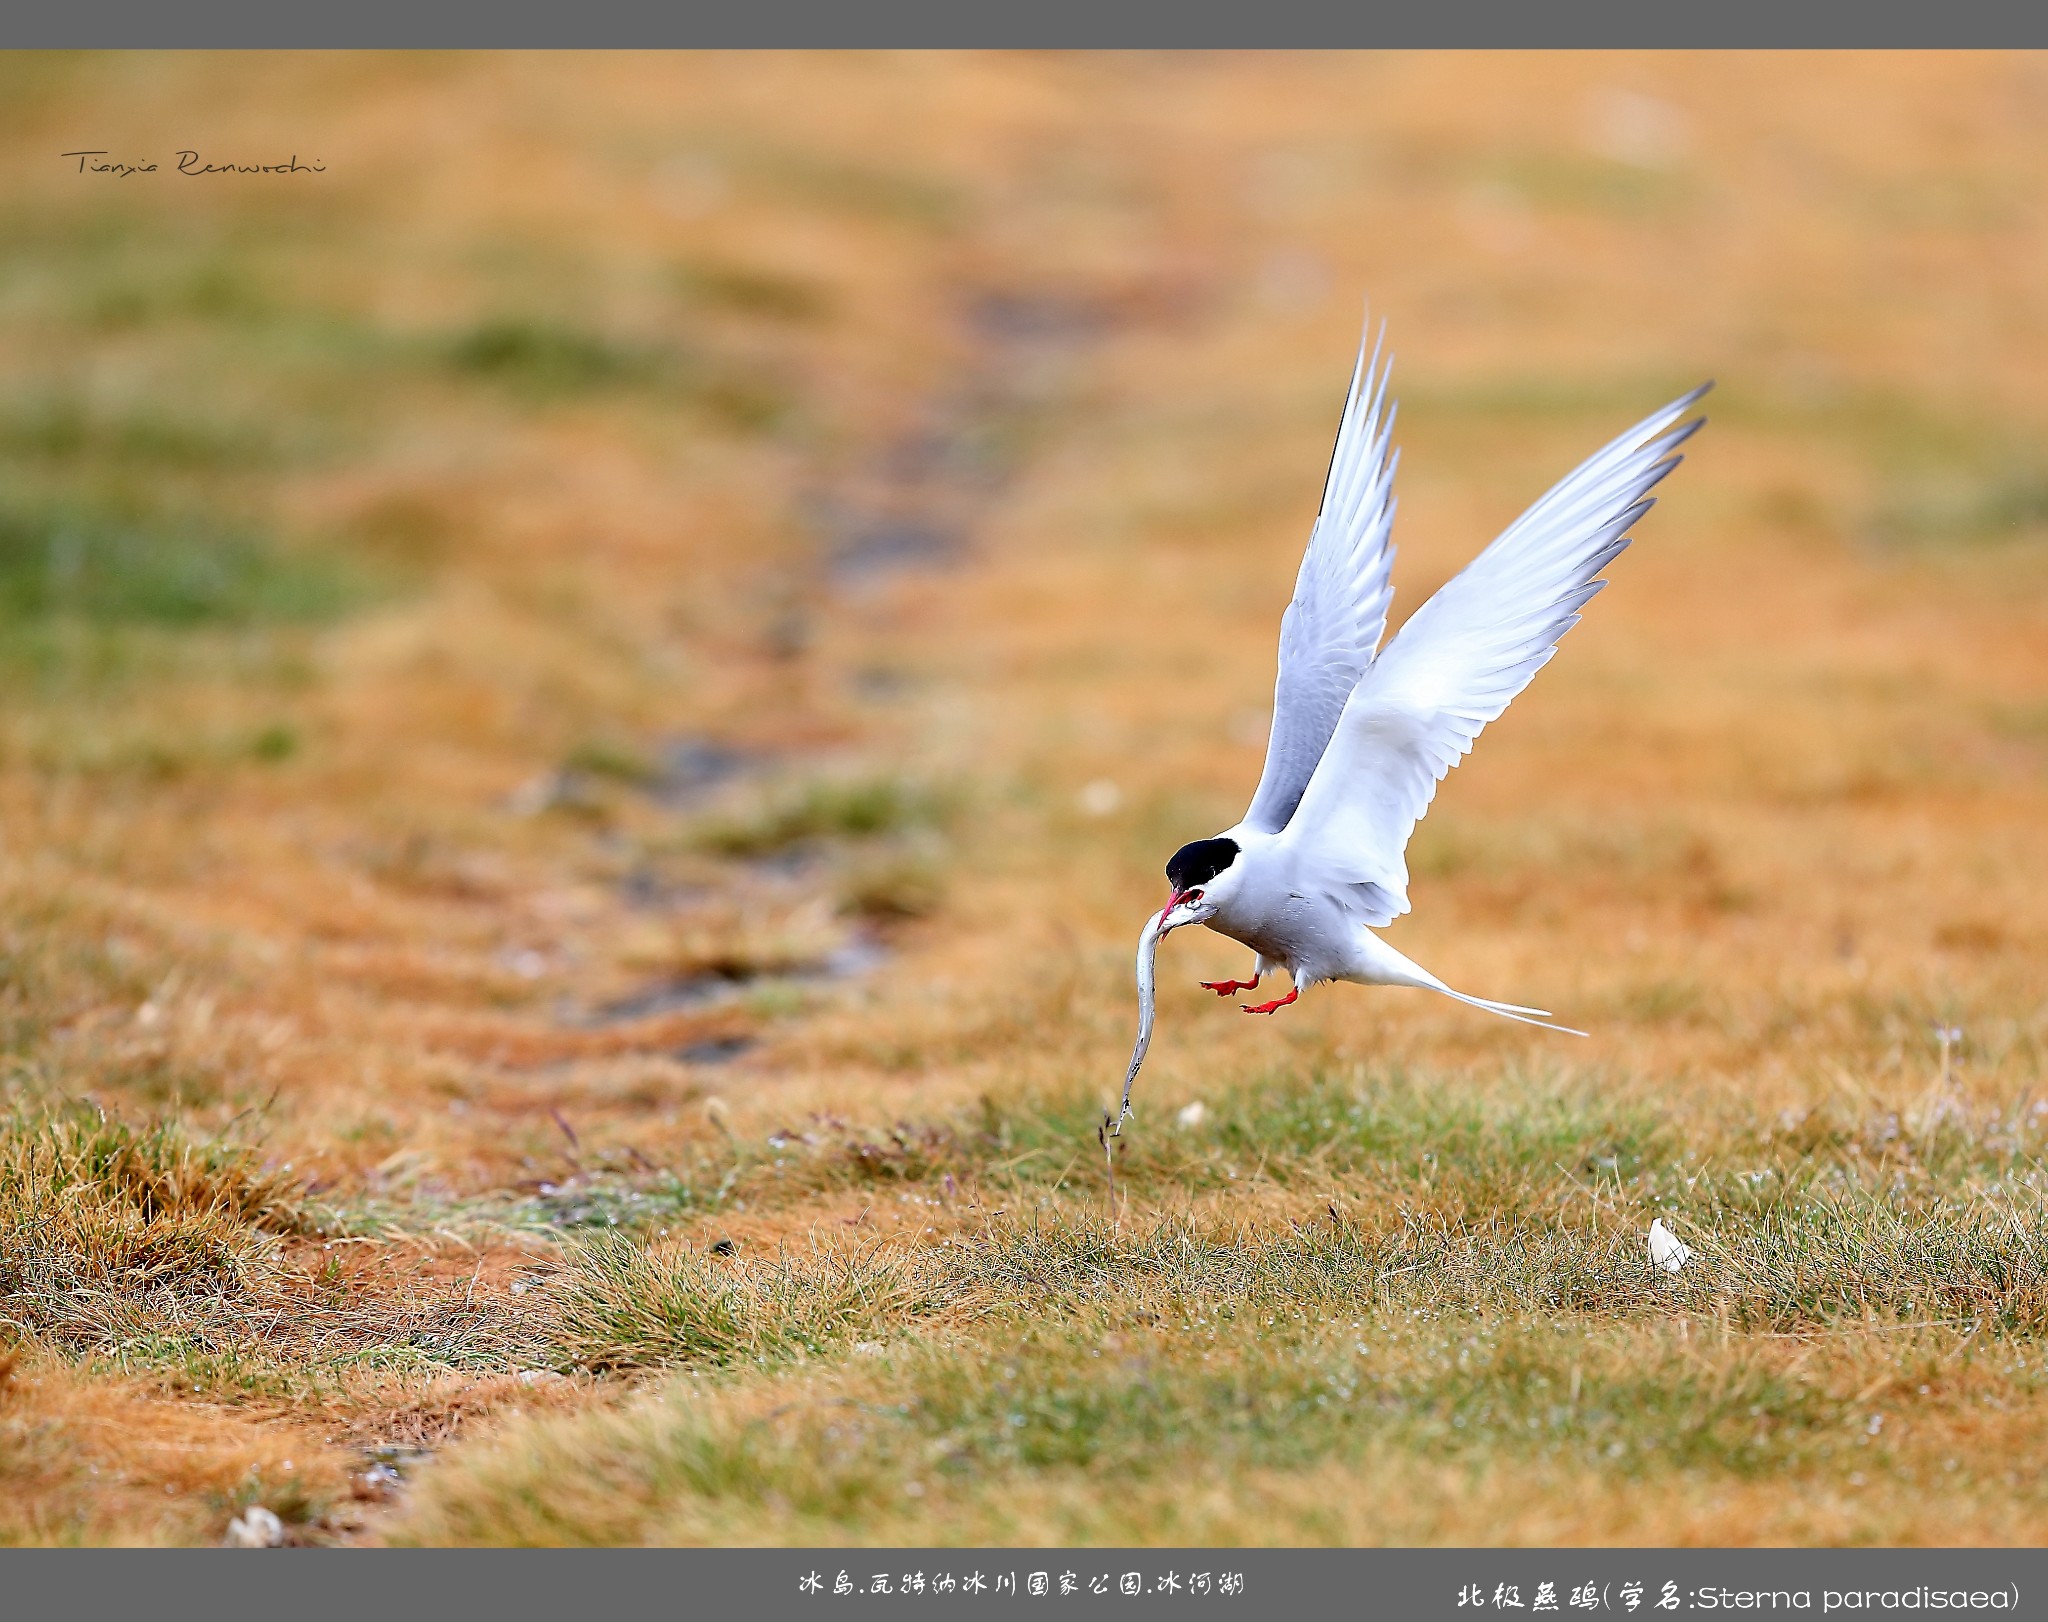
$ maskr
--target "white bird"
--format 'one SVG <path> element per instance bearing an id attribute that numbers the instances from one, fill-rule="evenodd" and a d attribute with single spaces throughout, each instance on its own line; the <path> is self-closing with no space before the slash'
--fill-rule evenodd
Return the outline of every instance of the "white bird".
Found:
<path id="1" fill-rule="evenodd" d="M 1170 930 L 1201 923 L 1257 953 L 1251 979 L 1201 983 L 1222 996 L 1253 989 L 1275 969 L 1293 980 L 1285 996 L 1244 1010 L 1269 1015 L 1325 981 L 1426 988 L 1503 1017 L 1567 1032 L 1543 1010 L 1466 995 L 1408 959 L 1373 933 L 1410 910 L 1405 848 L 1443 778 L 1555 652 L 1559 640 L 1605 583 L 1597 574 L 1629 545 L 1628 529 L 1655 503 L 1647 494 L 1681 462 L 1676 450 L 1705 420 L 1682 420 L 1711 382 L 1673 401 L 1618 436 L 1557 484 L 1418 610 L 1385 649 L 1379 649 L 1392 597 L 1395 451 L 1380 343 L 1361 344 L 1316 521 L 1281 628 L 1273 718 L 1263 772 L 1245 818 L 1219 835 L 1185 845 L 1165 864 L 1172 897 L 1147 926 L 1139 951 L 1140 1038 L 1127 1080 L 1122 1120 L 1152 1026 L 1150 954 Z"/>

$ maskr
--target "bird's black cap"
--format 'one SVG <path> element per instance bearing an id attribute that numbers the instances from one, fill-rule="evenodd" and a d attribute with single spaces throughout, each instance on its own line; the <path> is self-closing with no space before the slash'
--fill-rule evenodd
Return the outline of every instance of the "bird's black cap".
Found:
<path id="1" fill-rule="evenodd" d="M 1236 860 L 1240 847 L 1233 839 L 1218 837 L 1194 842 L 1184 846 L 1173 855 L 1166 864 L 1166 875 L 1176 891 L 1188 890 L 1207 883 Z"/>

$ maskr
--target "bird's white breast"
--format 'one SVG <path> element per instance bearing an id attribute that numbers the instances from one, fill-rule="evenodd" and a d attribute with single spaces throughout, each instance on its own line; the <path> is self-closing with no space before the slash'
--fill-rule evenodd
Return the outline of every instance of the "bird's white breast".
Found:
<path id="1" fill-rule="evenodd" d="M 1342 909 L 1325 895 L 1297 881 L 1292 854 L 1277 840 L 1247 846 L 1239 860 L 1244 872 L 1207 926 L 1244 944 L 1270 960 L 1319 980 L 1338 976 L 1347 961 L 1354 925 Z"/>

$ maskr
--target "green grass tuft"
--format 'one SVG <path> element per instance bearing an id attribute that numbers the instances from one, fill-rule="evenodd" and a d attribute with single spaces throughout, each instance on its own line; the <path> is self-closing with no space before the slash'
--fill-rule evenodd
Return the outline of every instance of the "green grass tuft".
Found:
<path id="1" fill-rule="evenodd" d="M 138 1128 L 85 1107 L 52 1114 L 15 1113 L 0 1121 L 0 1315 L 22 1331 L 80 1349 L 126 1340 L 166 1313 L 170 1317 L 275 1278 L 279 1236 L 315 1232 L 320 1220 L 285 1170 L 267 1168 L 253 1149 L 220 1142 L 196 1142 L 169 1122 Z"/>
<path id="2" fill-rule="evenodd" d="M 767 1259 L 714 1255 L 679 1245 L 645 1249 L 617 1235 L 601 1234 L 578 1247 L 558 1294 L 554 1340 L 566 1361 L 595 1369 L 682 1365 L 715 1367 L 746 1363 L 765 1364 L 821 1354 L 886 1321 L 901 1317 L 919 1306 L 905 1263 L 874 1248 L 817 1248 Z"/>
<path id="3" fill-rule="evenodd" d="M 871 839 L 929 828 L 943 821 L 947 808 L 943 797 L 925 787 L 894 775 L 865 778 L 813 780 L 778 792 L 747 814 L 707 820 L 695 833 L 699 847 L 722 856 L 752 858 L 771 856 L 802 845 L 826 841 Z"/>
<path id="4" fill-rule="evenodd" d="M 440 359 L 455 375 L 496 383 L 537 399 L 631 389 L 658 391 L 690 403 L 729 427 L 749 432 L 771 429 L 787 417 L 793 403 L 778 382 L 758 368 L 733 364 L 662 342 L 618 339 L 562 323 L 536 318 L 499 318 L 478 323 L 441 342 Z"/>
<path id="5" fill-rule="evenodd" d="M 48 621 L 183 628 L 281 623 L 315 623 L 336 617 L 363 599 L 364 582 L 336 559 L 317 553 L 285 549 L 244 532 L 191 519 L 119 514 L 82 505 L 0 506 L 0 618 L 21 622 Z"/>
<path id="6" fill-rule="evenodd" d="M 476 324 L 447 341 L 446 360 L 455 372 L 549 392 L 589 389 L 654 381 L 672 364 L 669 357 L 649 347 L 623 344 L 587 331 L 538 320 L 498 319 Z"/>

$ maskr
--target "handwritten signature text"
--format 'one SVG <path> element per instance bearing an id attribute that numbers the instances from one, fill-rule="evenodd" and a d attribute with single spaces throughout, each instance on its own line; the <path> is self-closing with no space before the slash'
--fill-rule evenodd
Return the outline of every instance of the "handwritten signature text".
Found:
<path id="1" fill-rule="evenodd" d="M 196 150 L 179 149 L 171 162 L 172 172 L 189 176 L 224 174 L 262 175 L 321 173 L 327 166 L 317 159 L 301 160 L 295 152 L 282 162 L 218 162 L 207 160 Z M 108 149 L 80 149 L 63 152 L 61 156 L 77 160 L 77 173 L 109 174 L 119 178 L 162 172 L 164 165 L 156 160 L 127 161 L 113 158 Z"/>

